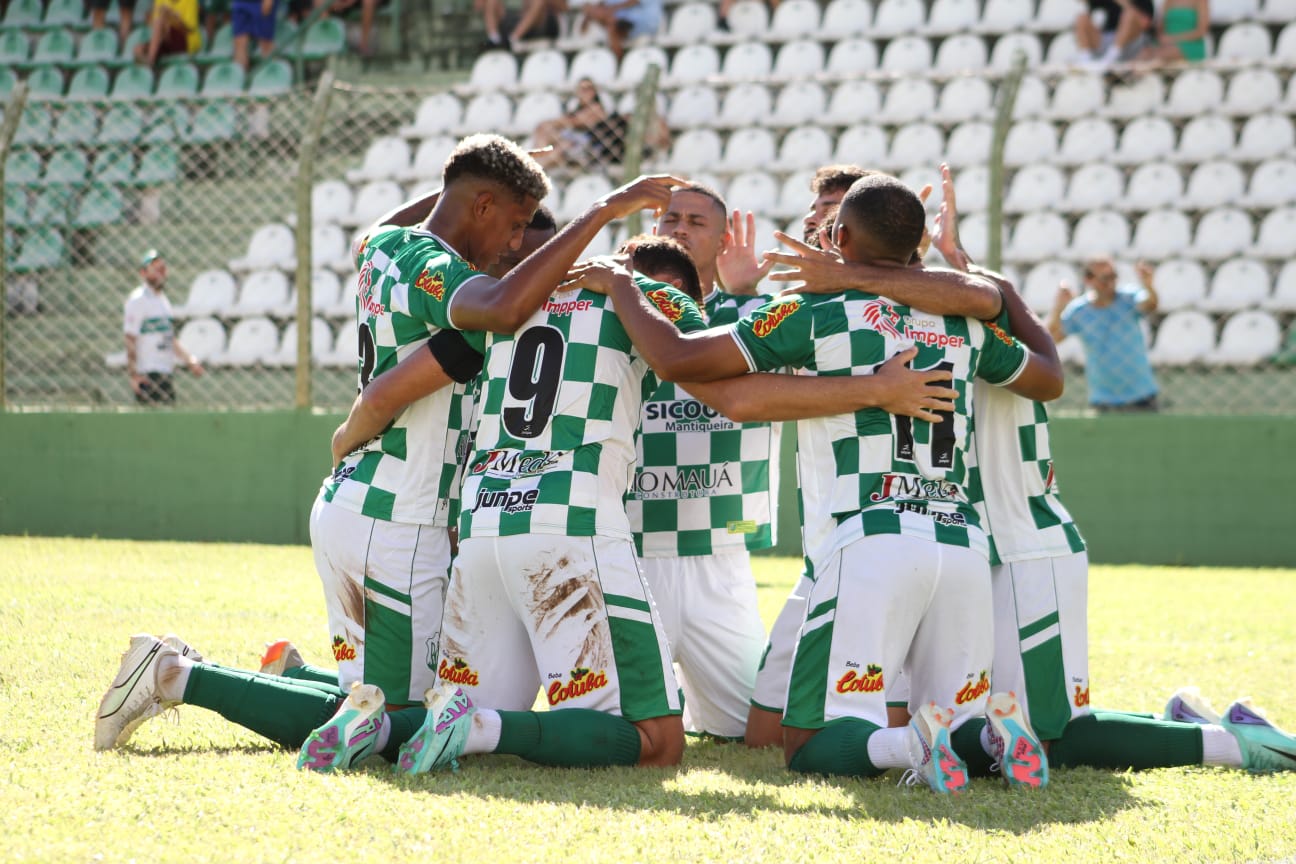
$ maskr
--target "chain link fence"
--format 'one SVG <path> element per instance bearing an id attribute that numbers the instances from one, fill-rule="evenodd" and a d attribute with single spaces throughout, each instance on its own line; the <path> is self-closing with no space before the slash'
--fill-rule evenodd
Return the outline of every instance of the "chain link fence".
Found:
<path id="1" fill-rule="evenodd" d="M 606 122 L 578 129 L 541 129 L 573 106 L 574 81 L 530 90 L 377 88 L 332 83 L 327 73 L 322 87 L 275 97 L 115 102 L 31 101 L 6 107 L 6 122 L 16 126 L 4 163 L 4 250 L 3 395 L 6 406 L 126 408 L 134 404 L 123 356 L 122 303 L 139 282 L 142 253 L 156 248 L 169 266 L 166 292 L 174 308 L 176 336 L 205 368 L 201 378 L 176 369 L 177 406 L 184 409 L 342 408 L 354 397 L 356 356 L 350 243 L 355 231 L 402 200 L 437 183 L 442 162 L 461 134 L 496 130 L 524 142 L 552 142 L 555 150 L 545 157 L 556 184 L 549 204 L 562 222 L 642 166 L 702 175 L 728 192 L 731 204 L 762 210 L 762 237 L 775 227 L 800 235 L 795 209 L 754 197 L 719 160 L 693 170 L 682 127 L 668 131 L 636 107 L 652 105 L 660 118 L 680 88 L 605 88 L 600 96 L 615 112 Z M 1296 413 L 1292 308 L 1273 303 L 1296 272 L 1281 256 L 1247 250 L 1212 260 L 1187 260 L 1172 251 L 1154 263 L 1163 308 L 1145 321 L 1163 411 L 1194 413 Z M 1081 261 L 1022 255 L 1032 231 L 1046 237 L 1057 213 L 1007 208 L 1003 219 L 1005 269 L 1038 311 L 1046 312 L 1063 277 L 1081 284 Z M 1243 276 L 1264 282 L 1264 301 L 1212 308 L 1213 284 L 1245 267 Z M 1084 411 L 1090 401 L 1082 357 L 1072 341 L 1064 349 L 1070 375 L 1060 411 Z M 985 167 L 956 171 L 960 190 L 979 183 L 982 202 L 1010 193 L 1029 164 L 1006 166 L 1000 186 L 992 192 Z M 968 207 L 963 237 L 983 261 L 987 250 L 986 203 Z M 1136 282 L 1133 255 L 1116 252 L 1120 281 Z M 629 228 L 617 227 L 600 238 L 592 252 L 609 251 Z M 299 323 L 309 337 L 311 362 L 299 372 Z M 769 168 L 774 183 L 803 183 L 805 173 Z M 902 174 L 909 182 L 936 180 L 935 166 Z M 885 135 L 895 139 L 903 124 L 878 121 Z M 1257 225 L 1273 208 L 1246 210 Z M 884 93 L 903 79 L 873 80 Z M 1206 214 L 1192 211 L 1193 232 Z M 743 130 L 720 130 L 726 142 Z"/>

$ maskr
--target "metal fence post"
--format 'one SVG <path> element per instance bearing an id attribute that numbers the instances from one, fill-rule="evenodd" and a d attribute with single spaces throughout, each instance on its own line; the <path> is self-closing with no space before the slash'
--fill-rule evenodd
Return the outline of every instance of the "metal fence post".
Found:
<path id="1" fill-rule="evenodd" d="M 6 106 L 3 126 L 0 126 L 0 189 L 4 189 L 5 169 L 10 146 L 21 120 L 26 100 L 28 88 L 25 81 L 21 81 L 15 87 Z M 5 322 L 7 315 L 6 243 L 0 233 L 0 411 L 6 407 L 5 366 Z M 0 194 L 0 226 L 5 225 L 4 198 Z"/>
<path id="2" fill-rule="evenodd" d="M 312 403 L 311 383 L 312 371 L 312 228 L 312 193 L 317 145 L 321 137 L 333 90 L 334 76 L 331 62 L 319 80 L 312 105 L 310 118 L 300 145 L 296 177 L 296 231 L 295 235 L 297 304 L 296 313 L 297 329 L 295 397 L 295 407 L 299 409 L 310 408 Z"/>
<path id="3" fill-rule="evenodd" d="M 1002 266 L 1003 186 L 1004 162 L 1004 147 L 1009 128 L 1012 123 L 1013 111 L 1020 84 L 1025 72 L 1027 59 L 1023 52 L 1018 52 L 1011 69 L 1000 84 L 989 162 L 989 186 L 987 224 L 987 250 L 986 263 L 990 270 L 999 271 Z"/>
<path id="4" fill-rule="evenodd" d="M 626 131 L 623 161 L 623 183 L 628 183 L 639 175 L 641 171 L 645 136 L 656 111 L 656 99 L 657 87 L 661 69 L 657 64 L 650 64 L 636 89 L 636 105 Z M 642 227 L 642 216 L 637 212 L 632 214 L 625 220 L 628 236 L 640 234 Z"/>

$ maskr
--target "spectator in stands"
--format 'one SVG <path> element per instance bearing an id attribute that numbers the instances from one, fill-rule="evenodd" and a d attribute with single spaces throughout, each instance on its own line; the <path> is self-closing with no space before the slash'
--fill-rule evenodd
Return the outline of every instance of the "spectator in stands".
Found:
<path id="1" fill-rule="evenodd" d="M 132 29 L 135 0 L 119 0 L 119 10 L 120 18 L 118 27 L 119 43 L 124 47 Z M 91 23 L 92 29 L 103 29 L 106 25 L 106 13 L 112 4 L 113 0 L 88 0 L 88 4 L 91 14 Z"/>
<path id="2" fill-rule="evenodd" d="M 482 13 L 486 34 L 483 50 L 503 49 L 511 51 L 514 44 L 525 39 L 555 39 L 560 35 L 559 15 L 567 11 L 568 7 L 566 0 L 523 0 L 521 13 L 506 12 L 503 0 L 475 0 L 475 8 Z M 508 36 L 503 35 L 503 30 L 508 30 Z"/>
<path id="3" fill-rule="evenodd" d="M 533 133 L 533 146 L 536 150 L 553 149 L 536 154 L 537 161 L 547 169 L 570 163 L 586 165 L 595 160 L 604 152 L 606 145 L 599 145 L 600 136 L 614 135 L 616 131 L 608 121 L 613 116 L 604 105 L 595 83 L 590 78 L 582 78 L 577 84 L 574 96 L 561 116 L 541 122 Z M 624 128 L 621 128 L 621 145 L 623 150 Z"/>
<path id="4" fill-rule="evenodd" d="M 1146 48 L 1153 44 L 1150 35 L 1154 12 L 1152 0 L 1086 0 L 1088 8 L 1075 19 L 1075 41 L 1081 53 L 1080 60 L 1090 65 L 1105 66 L 1134 59 Z"/>
<path id="5" fill-rule="evenodd" d="M 231 9 L 231 0 L 200 0 L 204 32 L 204 44 L 209 47 L 214 43 L 217 31 L 229 20 Z"/>
<path id="6" fill-rule="evenodd" d="M 1210 27 L 1209 0 L 1164 0 L 1159 20 L 1159 33 L 1155 43 L 1144 48 L 1136 59 L 1141 62 L 1162 63 L 1199 62 L 1206 58 L 1206 36 Z"/>
<path id="7" fill-rule="evenodd" d="M 593 21 L 607 28 L 609 47 L 619 60 L 623 54 L 626 41 L 656 34 L 660 28 L 663 0 L 603 0 L 603 2 L 590 3 L 582 7 L 581 32 Z"/>
<path id="8" fill-rule="evenodd" d="M 1117 286 L 1117 275 L 1111 257 L 1095 257 L 1086 262 L 1084 273 L 1085 293 L 1077 298 L 1065 283 L 1061 284 L 1047 325 L 1055 341 L 1061 342 L 1067 335 L 1077 334 L 1085 345 L 1087 381 L 1090 405 L 1100 411 L 1155 411 L 1158 388 L 1151 367 L 1141 323 L 1144 316 L 1157 310 L 1158 299 L 1153 280 L 1154 269 L 1144 261 L 1136 266 L 1142 287 Z"/>
<path id="9" fill-rule="evenodd" d="M 264 58 L 270 56 L 274 49 L 274 39 L 276 20 L 276 0 L 231 0 L 231 18 L 233 42 L 233 56 L 235 61 L 247 71 L 250 67 L 250 39 L 257 39 L 260 55 Z"/>
<path id="10" fill-rule="evenodd" d="M 164 292 L 168 270 L 165 260 L 156 249 L 150 249 L 142 257 L 140 263 L 141 284 L 129 295 L 124 308 L 124 330 L 127 372 L 136 401 L 141 404 L 173 404 L 176 399 L 171 377 L 177 359 L 184 363 L 195 376 L 201 376 L 204 371 L 198 360 L 186 350 L 174 336 L 172 310 Z"/>
<path id="11" fill-rule="evenodd" d="M 335 0 L 329 10 L 331 14 L 341 15 L 359 6 L 360 10 L 360 33 L 357 47 L 359 54 L 363 57 L 371 57 L 375 51 L 372 42 L 373 27 L 377 10 L 390 0 Z"/>
<path id="12" fill-rule="evenodd" d="M 179 54 L 195 54 L 201 47 L 198 0 L 153 0 L 153 7 L 150 17 L 151 34 L 148 42 L 135 45 L 134 58 L 137 63 L 154 66 L 160 57 Z"/>

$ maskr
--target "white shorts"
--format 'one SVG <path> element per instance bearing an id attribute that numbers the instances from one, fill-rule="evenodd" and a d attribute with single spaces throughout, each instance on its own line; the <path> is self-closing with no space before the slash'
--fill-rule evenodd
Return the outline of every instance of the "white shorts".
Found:
<path id="1" fill-rule="evenodd" d="M 660 615 L 685 696 L 684 719 L 686 730 L 734 739 L 744 735 L 748 707 L 765 638 L 748 551 L 739 549 L 698 556 L 640 559 L 640 565 Z"/>
<path id="2" fill-rule="evenodd" d="M 785 708 L 793 658 L 798 633 L 805 619 L 806 602 L 814 581 L 802 573 L 786 600 L 770 631 L 767 645 L 760 663 L 750 704 L 759 709 L 782 714 Z"/>
<path id="3" fill-rule="evenodd" d="M 1024 697 L 1023 703 L 1036 734 L 1043 740 L 1057 740 L 1071 718 L 1089 713 L 1089 690 L 1087 632 L 1087 553 L 1081 552 L 1057 557 L 1013 562 L 992 568 L 995 630 L 994 687 L 996 691 L 1011 690 Z"/>
<path id="4" fill-rule="evenodd" d="M 864 536 L 828 557 L 816 571 L 794 657 L 784 726 L 816 730 L 841 717 L 860 718 L 887 727 L 887 681 L 903 670 L 911 683 L 910 710 L 930 701 L 953 711 L 952 729 L 984 711 L 993 657 L 992 604 L 988 561 L 974 550 L 896 534 Z"/>
<path id="5" fill-rule="evenodd" d="M 441 679 L 460 685 L 476 704 L 502 710 L 529 710 L 534 703 L 537 688 L 542 688 L 550 708 L 585 708 L 621 716 L 633 721 L 681 713 L 680 696 L 661 622 L 637 565 L 634 545 L 627 539 L 534 534 L 461 539 L 446 602 L 440 666 Z"/>
<path id="6" fill-rule="evenodd" d="M 424 691 L 437 683 L 437 653 L 450 559 L 449 541 L 446 528 L 385 521 L 358 514 L 319 498 L 311 510 L 310 533 L 316 567 L 323 584 L 332 651 L 339 667 L 339 684 L 346 691 L 357 679 L 380 686 L 390 705 L 421 705 Z"/>

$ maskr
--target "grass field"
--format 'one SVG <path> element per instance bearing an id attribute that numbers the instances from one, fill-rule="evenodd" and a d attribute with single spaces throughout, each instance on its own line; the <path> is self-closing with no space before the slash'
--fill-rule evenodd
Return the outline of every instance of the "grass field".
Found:
<path id="1" fill-rule="evenodd" d="M 308 548 L 0 538 L 0 695 L 0 739 L 10 767 L 0 772 L 0 861 L 539 861 L 927 861 L 1261 861 L 1296 857 L 1296 773 L 1260 777 L 1223 769 L 1192 768 L 1121 774 L 1083 770 L 1059 771 L 1042 794 L 1014 794 L 985 779 L 956 801 L 939 798 L 924 788 L 896 788 L 897 771 L 875 781 L 809 779 L 787 773 L 778 753 L 692 742 L 680 770 L 555 770 L 500 756 L 467 758 L 461 772 L 398 779 L 376 759 L 357 772 L 330 776 L 300 775 L 291 755 L 199 708 L 180 708 L 177 722 L 149 721 L 124 750 L 97 754 L 91 748 L 94 711 L 132 632 L 176 632 L 219 662 L 246 667 L 255 664 L 264 640 L 291 637 L 317 664 L 325 661 L 323 602 Z M 1251 693 L 1277 723 L 1296 729 L 1296 571 L 1096 567 L 1091 582 L 1092 697 L 1094 706 L 1158 711 L 1174 687 L 1194 682 L 1219 706 Z M 800 567 L 793 559 L 764 558 L 756 566 L 764 614 L 771 621 Z"/>

